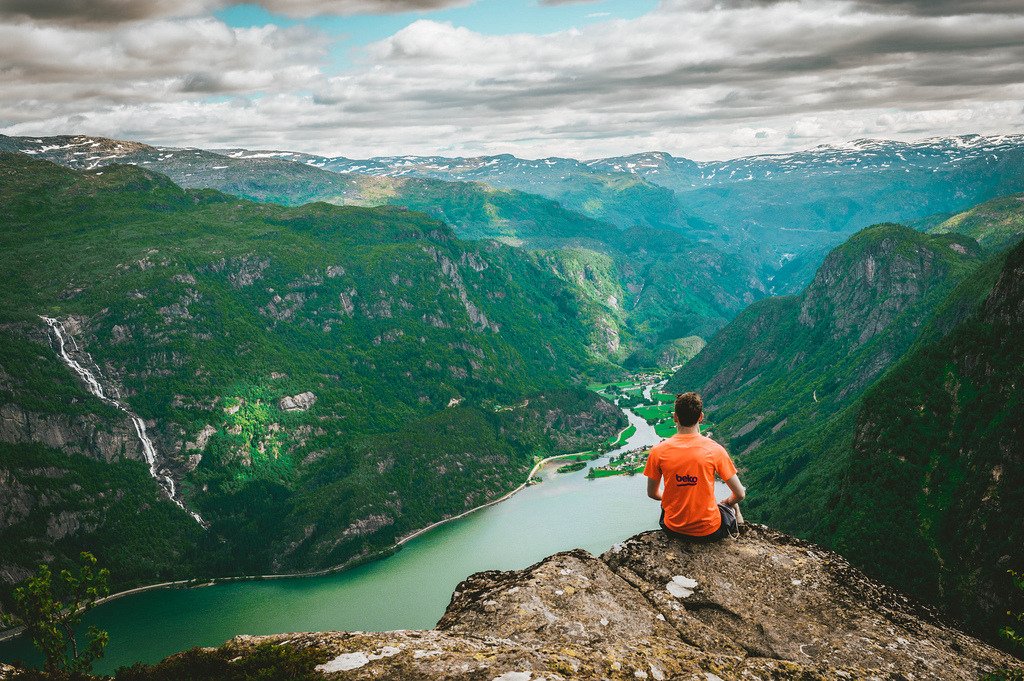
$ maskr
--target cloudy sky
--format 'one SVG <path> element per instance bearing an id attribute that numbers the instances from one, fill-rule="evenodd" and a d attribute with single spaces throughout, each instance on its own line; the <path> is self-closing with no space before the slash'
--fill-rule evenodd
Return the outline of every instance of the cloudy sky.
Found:
<path id="1" fill-rule="evenodd" d="M 400 154 L 470 155 L 508 152 L 529 157 L 556 155 L 590 158 L 655 149 L 702 160 L 804 148 L 861 137 L 916 139 L 935 135 L 1024 133 L 1024 0 L 260 0 L 255 5 L 226 0 L 0 0 L 0 132 L 11 135 L 83 133 L 181 146 L 276 148 L 358 157 Z"/>

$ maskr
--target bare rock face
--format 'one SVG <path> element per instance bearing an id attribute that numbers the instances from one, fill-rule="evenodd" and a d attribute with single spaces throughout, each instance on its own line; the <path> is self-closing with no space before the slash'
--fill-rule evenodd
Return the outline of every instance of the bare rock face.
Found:
<path id="1" fill-rule="evenodd" d="M 122 459 L 144 460 L 144 456 L 130 421 L 126 418 L 112 424 L 105 423 L 96 415 L 40 414 L 26 410 L 18 404 L 9 403 L 0 405 L 0 442 L 15 444 L 28 443 L 40 443 L 52 448 L 80 454 L 109 463 Z"/>
<path id="2" fill-rule="evenodd" d="M 34 498 L 29 487 L 19 482 L 11 471 L 0 469 L 0 499 L 4 499 L 4 503 L 0 505 L 0 530 L 4 530 L 27 518 L 34 503 Z"/>
<path id="3" fill-rule="evenodd" d="M 202 452 L 206 447 L 211 437 L 217 433 L 217 429 L 211 425 L 206 424 L 193 441 L 188 442 L 184 445 L 187 452 L 194 451 Z"/>
<path id="4" fill-rule="evenodd" d="M 317 399 L 315 394 L 309 391 L 293 396 L 287 396 L 280 399 L 278 405 L 282 411 L 305 411 L 314 405 Z"/>
<path id="5" fill-rule="evenodd" d="M 761 526 L 751 526 L 737 539 L 709 545 L 678 542 L 654 531 L 637 535 L 597 558 L 582 550 L 559 553 L 521 571 L 477 573 L 461 584 L 435 630 L 374 633 L 314 633 L 234 638 L 216 653 L 235 659 L 262 644 L 286 645 L 317 653 L 317 669 L 328 679 L 447 679 L 501 681 L 555 681 L 561 679 L 683 679 L 701 681 L 744 679 L 976 679 L 995 669 L 1024 669 L 1019 661 L 940 622 L 933 613 L 863 575 L 835 554 Z"/>

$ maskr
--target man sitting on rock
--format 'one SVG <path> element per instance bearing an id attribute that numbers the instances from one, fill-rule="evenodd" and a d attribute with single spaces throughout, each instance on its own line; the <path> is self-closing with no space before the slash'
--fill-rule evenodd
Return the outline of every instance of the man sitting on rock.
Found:
<path id="1" fill-rule="evenodd" d="M 745 496 L 745 490 L 738 477 L 736 469 L 725 449 L 710 438 L 701 435 L 699 424 L 704 421 L 702 398 L 695 391 L 677 395 L 674 407 L 674 419 L 678 433 L 651 448 L 644 473 L 648 480 L 647 493 L 650 498 L 661 501 L 662 510 L 659 524 L 666 534 L 690 541 L 705 542 L 718 540 L 738 533 L 738 524 L 742 522 L 738 504 Z M 722 479 L 733 493 L 721 503 L 716 503 L 715 490 L 715 475 Z"/>

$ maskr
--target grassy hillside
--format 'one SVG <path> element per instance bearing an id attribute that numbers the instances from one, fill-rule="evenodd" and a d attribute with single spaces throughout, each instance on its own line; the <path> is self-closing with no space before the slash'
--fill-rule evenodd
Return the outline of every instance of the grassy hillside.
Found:
<path id="1" fill-rule="evenodd" d="M 976 240 L 984 248 L 991 251 L 1000 251 L 1017 242 L 1024 233 L 1024 194 L 1016 194 L 991 200 L 951 217 L 928 229 L 930 233 L 940 234 L 951 233 L 966 235 Z"/>

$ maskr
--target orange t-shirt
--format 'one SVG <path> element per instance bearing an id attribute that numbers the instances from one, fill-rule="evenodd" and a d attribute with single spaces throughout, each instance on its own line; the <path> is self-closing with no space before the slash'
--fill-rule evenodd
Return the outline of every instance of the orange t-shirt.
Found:
<path id="1" fill-rule="evenodd" d="M 721 525 L 721 517 L 717 505 L 714 486 L 716 472 L 723 482 L 736 475 L 736 469 L 725 449 L 713 440 L 702 435 L 678 433 L 651 448 L 644 473 L 646 477 L 657 480 L 663 477 L 665 481 L 662 502 L 665 526 L 674 531 L 693 536 L 705 536 L 717 531 Z"/>

